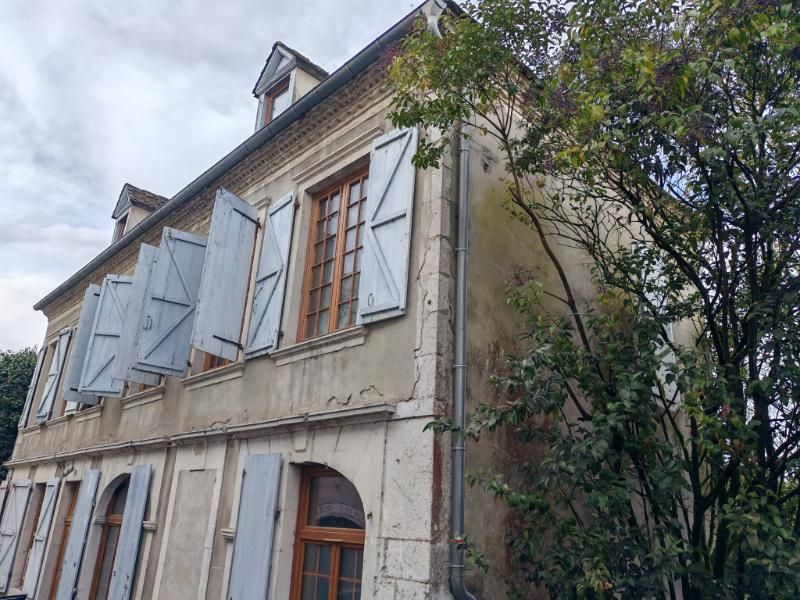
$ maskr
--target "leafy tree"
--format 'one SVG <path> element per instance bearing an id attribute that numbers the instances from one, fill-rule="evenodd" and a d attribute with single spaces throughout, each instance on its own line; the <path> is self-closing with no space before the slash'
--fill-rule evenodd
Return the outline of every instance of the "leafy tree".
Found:
<path id="1" fill-rule="evenodd" d="M 414 160 L 420 168 L 440 163 L 452 138 L 469 122 L 498 143 L 508 174 L 508 207 L 536 236 L 561 287 L 547 290 L 526 276 L 511 283 L 509 300 L 526 318 L 522 355 L 508 358 L 508 369 L 495 377 L 502 401 L 479 405 L 465 434 L 510 428 L 532 448 L 521 479 L 478 473 L 474 480 L 505 501 L 516 517 L 510 535 L 520 596 L 538 585 L 555 597 L 800 598 L 800 480 L 800 306 L 800 2 L 764 0 L 578 0 L 565 4 L 552 0 L 480 0 L 463 4 L 465 13 L 446 19 L 444 39 L 429 35 L 422 26 L 406 42 L 390 68 L 396 91 L 392 116 L 396 125 L 431 127 L 447 133 L 441 140 L 422 142 Z M 565 266 L 562 246 L 576 247 L 591 259 L 595 296 L 585 300 L 576 291 L 576 271 Z M 454 429 L 441 421 L 438 430 Z"/>
<path id="2" fill-rule="evenodd" d="M 0 351 L 0 463 L 10 459 L 17 436 L 19 420 L 36 363 L 37 355 L 34 349 L 28 348 L 18 351 Z M 0 466 L 0 477 L 5 477 L 6 469 Z"/>

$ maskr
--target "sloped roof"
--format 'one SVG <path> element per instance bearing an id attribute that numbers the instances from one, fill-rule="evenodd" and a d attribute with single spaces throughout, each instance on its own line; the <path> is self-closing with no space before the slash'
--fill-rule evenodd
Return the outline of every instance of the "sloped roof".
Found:
<path id="1" fill-rule="evenodd" d="M 138 206 L 147 210 L 153 212 L 165 205 L 170 199 L 137 187 L 129 183 L 125 183 L 122 189 L 113 213 L 111 218 L 118 218 L 130 205 Z"/>
<path id="2" fill-rule="evenodd" d="M 320 81 L 328 77 L 329 73 L 304 55 L 280 41 L 276 41 L 273 45 L 269 55 L 253 89 L 254 96 L 258 96 L 258 91 L 280 71 L 289 70 L 295 67 L 299 67 Z M 279 68 L 281 57 L 287 57 L 290 61 L 286 67 Z"/>

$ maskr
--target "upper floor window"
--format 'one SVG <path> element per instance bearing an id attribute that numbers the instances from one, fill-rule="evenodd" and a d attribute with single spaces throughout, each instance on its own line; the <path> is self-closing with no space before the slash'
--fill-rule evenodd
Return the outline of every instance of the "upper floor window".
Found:
<path id="1" fill-rule="evenodd" d="M 349 327 L 355 324 L 358 311 L 360 276 L 367 194 L 368 171 L 364 170 L 339 182 L 313 199 L 312 223 L 306 268 L 300 338 L 311 338 Z"/>
<path id="2" fill-rule="evenodd" d="M 264 110 L 264 124 L 268 123 L 284 111 L 291 105 L 292 99 L 292 95 L 290 87 L 290 78 L 287 77 L 279 83 L 271 90 L 265 93 L 264 101 L 265 105 Z"/>
<path id="3" fill-rule="evenodd" d="M 362 570 L 365 533 L 365 515 L 363 505 L 357 490 L 345 477 L 327 467 L 306 468 L 302 477 L 294 565 L 292 600 L 359 600 L 361 596 Z"/>

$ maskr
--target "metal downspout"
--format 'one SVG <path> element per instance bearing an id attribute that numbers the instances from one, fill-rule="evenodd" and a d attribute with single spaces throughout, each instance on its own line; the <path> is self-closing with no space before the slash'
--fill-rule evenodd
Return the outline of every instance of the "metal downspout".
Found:
<path id="1" fill-rule="evenodd" d="M 456 287 L 455 317 L 453 409 L 452 418 L 457 430 L 452 433 L 451 512 L 449 551 L 449 576 L 451 593 L 458 600 L 475 600 L 474 596 L 466 589 L 464 581 L 465 561 L 465 551 L 463 547 L 464 533 L 465 491 L 465 441 L 463 432 L 466 425 L 466 397 L 467 385 L 466 350 L 467 268 L 469 233 L 469 157 L 472 126 L 465 126 L 459 133 L 459 178 L 457 194 Z M 442 37 L 439 27 L 439 19 L 447 5 L 444 0 L 434 0 L 428 15 L 428 29 L 435 36 Z"/>
<path id="2" fill-rule="evenodd" d="M 460 133 L 459 160 L 459 176 L 457 205 L 456 280 L 454 363 L 453 421 L 457 429 L 452 434 L 451 531 L 450 550 L 450 583 L 451 591 L 457 600 L 475 600 L 474 596 L 466 589 L 464 581 L 465 551 L 463 547 L 465 500 L 465 445 L 464 430 L 466 425 L 467 359 L 466 347 L 467 279 L 467 268 L 469 243 L 469 167 L 471 126 L 466 126 Z"/>

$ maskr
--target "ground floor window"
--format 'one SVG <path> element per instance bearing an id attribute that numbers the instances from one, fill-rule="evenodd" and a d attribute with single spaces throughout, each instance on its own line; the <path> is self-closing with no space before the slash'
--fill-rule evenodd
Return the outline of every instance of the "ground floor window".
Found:
<path id="1" fill-rule="evenodd" d="M 68 482 L 65 486 L 65 501 L 68 497 L 68 504 L 63 523 L 63 529 L 59 543 L 56 565 L 57 570 L 52 582 L 49 596 L 50 600 L 55 600 L 59 581 L 63 567 L 64 555 L 69 534 L 73 518 L 73 515 L 78 495 L 79 482 Z"/>
<path id="2" fill-rule="evenodd" d="M 116 553 L 128 490 L 129 478 L 126 477 L 115 489 L 106 509 L 105 514 L 100 521 L 102 529 L 90 596 L 94 600 L 103 600 L 107 599 L 113 563 Z"/>
<path id="3" fill-rule="evenodd" d="M 365 516 L 362 502 L 356 489 L 346 478 L 331 469 L 320 467 L 309 467 L 304 470 L 301 486 L 293 571 L 292 600 L 360 600 L 365 530 Z"/>

